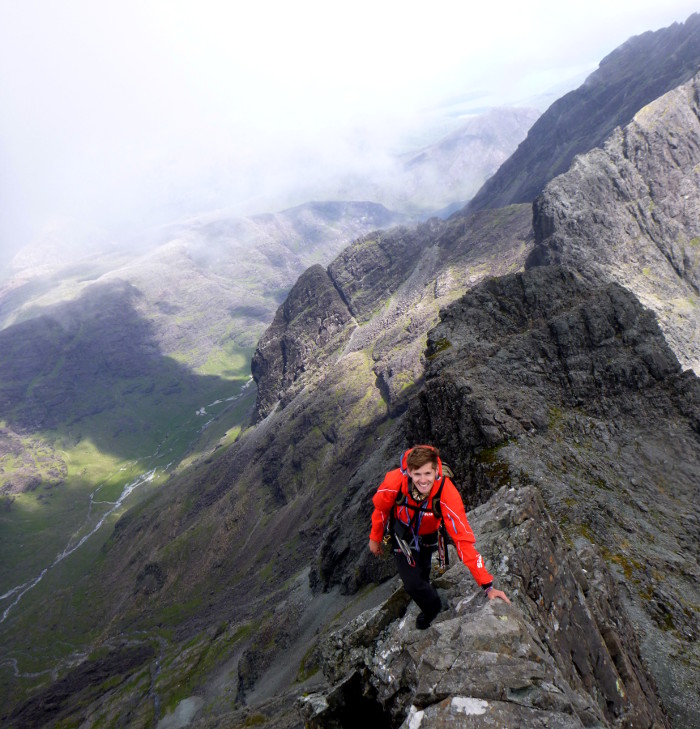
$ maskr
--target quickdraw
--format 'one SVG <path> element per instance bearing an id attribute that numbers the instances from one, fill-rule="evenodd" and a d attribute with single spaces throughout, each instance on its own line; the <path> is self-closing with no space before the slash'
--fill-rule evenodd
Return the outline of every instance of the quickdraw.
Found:
<path id="1" fill-rule="evenodd" d="M 438 573 L 442 576 L 449 566 L 449 552 L 447 551 L 446 538 L 446 529 L 443 521 L 441 521 L 438 531 L 438 558 L 439 562 Z"/>
<path id="2" fill-rule="evenodd" d="M 406 541 L 396 535 L 394 535 L 395 540 L 399 547 L 402 552 L 406 558 L 408 563 L 411 567 L 415 567 L 415 563 L 410 546 L 408 545 Z"/>

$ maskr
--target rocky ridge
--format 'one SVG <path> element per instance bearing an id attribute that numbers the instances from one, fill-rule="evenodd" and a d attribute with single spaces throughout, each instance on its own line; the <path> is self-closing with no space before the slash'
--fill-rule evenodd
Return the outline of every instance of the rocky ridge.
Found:
<path id="1" fill-rule="evenodd" d="M 371 493 L 406 445 L 419 440 L 439 442 L 470 507 L 480 547 L 498 580 L 515 600 L 512 608 L 486 603 L 457 564 L 440 583 L 449 608 L 423 636 L 401 622 L 407 603 L 400 595 L 339 634 L 321 660 L 322 629 L 299 665 L 305 676 L 322 662 L 331 686 L 307 703 L 307 721 L 344 724 L 342 705 L 358 708 L 360 721 L 381 726 L 482 725 L 494 719 L 523 726 L 692 726 L 697 716 L 698 537 L 698 378 L 682 370 L 650 313 L 623 287 L 556 266 L 541 266 L 515 276 L 533 247 L 528 206 L 514 206 L 361 237 L 325 271 L 315 267 L 297 288 L 266 342 L 259 376 L 261 420 L 228 451 L 213 456 L 120 520 L 105 551 L 97 583 L 109 599 L 100 614 L 112 633 L 134 645 L 157 647 L 158 660 L 134 669 L 123 686 L 102 670 L 76 703 L 62 696 L 62 719 L 151 726 L 164 717 L 153 697 L 173 708 L 207 703 L 208 716 L 192 720 L 192 726 L 299 726 L 300 720 L 274 713 L 237 714 L 278 660 L 291 656 L 310 602 L 325 593 L 352 592 L 392 574 L 391 561 L 373 560 L 365 549 Z M 37 693 L 20 707 L 5 709 L 4 722 L 40 709 L 49 694 Z M 55 608 L 74 615 L 80 607 L 66 592 L 55 594 Z M 482 674 L 464 670 L 465 653 L 478 651 Z M 314 599 L 298 588 L 310 563 Z M 422 642 L 428 638 L 451 650 L 446 661 Z M 478 642 L 480 624 L 488 625 L 491 646 Z M 10 675 L 5 692 L 10 698 L 19 682 Z M 299 341 L 302 345 L 285 359 L 287 345 Z"/>
<path id="2" fill-rule="evenodd" d="M 470 212 L 486 208 L 497 208 L 508 204 L 532 202 L 551 179 L 567 170 L 576 156 L 601 145 L 616 127 L 628 124 L 637 111 L 658 97 L 684 83 L 697 73 L 700 63 L 700 14 L 695 13 L 685 21 L 654 32 L 650 31 L 630 39 L 601 61 L 599 68 L 587 78 L 583 85 L 554 102 L 532 127 L 527 137 L 492 177 L 486 181 L 467 207 Z"/>
<path id="3" fill-rule="evenodd" d="M 439 442 L 447 461 L 455 467 L 464 498 L 471 507 L 514 513 L 525 503 L 538 506 L 502 520 L 501 537 L 490 540 L 494 524 L 475 522 L 485 556 L 500 582 L 515 599 L 511 617 L 525 651 L 520 696 L 501 671 L 501 683 L 485 680 L 462 694 L 461 660 L 423 667 L 431 677 L 420 683 L 421 636 L 408 637 L 397 597 L 333 641 L 322 662 L 331 687 L 307 703 L 307 721 L 343 726 L 343 707 L 360 707 L 359 721 L 382 720 L 387 727 L 428 722 L 466 721 L 465 706 L 485 711 L 467 717 L 476 727 L 498 715 L 528 726 L 558 721 L 571 726 L 694 726 L 698 703 L 696 639 L 698 614 L 697 514 L 698 432 L 698 381 L 692 373 L 684 373 L 651 314 L 622 286 L 555 266 L 485 281 L 486 265 L 511 252 L 499 271 L 517 270 L 532 246 L 524 219 L 509 244 L 499 242 L 505 228 L 520 220 L 521 207 L 474 215 L 457 215 L 445 224 L 433 220 L 415 229 L 401 228 L 359 239 L 330 266 L 319 290 L 340 295 L 333 300 L 346 323 L 323 342 L 318 339 L 327 310 L 309 305 L 308 285 L 299 285 L 299 303 L 289 302 L 289 312 L 303 312 L 303 318 L 279 316 L 279 327 L 260 342 L 266 365 L 258 380 L 261 426 L 235 455 L 252 454 L 252 442 L 265 443 L 273 463 L 265 484 L 287 510 L 312 481 L 337 515 L 324 535 L 322 525 L 303 524 L 300 534 L 323 540 L 312 582 L 314 589 L 351 592 L 392 574 L 392 562 L 372 560 L 365 547 L 371 495 L 384 472 L 409 442 Z M 316 358 L 313 345 L 302 348 L 292 360 L 285 360 L 284 331 L 295 329 L 322 345 Z M 423 356 L 423 334 L 435 323 L 435 304 L 447 305 L 462 287 L 473 291 L 446 308 Z M 517 664 L 494 631 L 490 634 L 499 649 L 494 665 Z M 448 611 L 435 625 L 433 635 L 455 636 Z M 374 646 L 397 646 L 401 640 L 420 647 L 386 654 Z M 316 468 L 295 479 L 308 463 L 337 464 L 332 474 Z M 460 601 L 447 580 L 442 586 L 452 608 Z M 520 518 L 536 531 L 518 541 Z M 542 563 L 526 548 L 530 541 L 541 545 Z M 257 653 L 257 680 L 265 674 L 264 653 Z M 363 621 L 371 626 L 364 637 L 352 633 Z M 353 444 L 351 423 L 359 424 Z"/>
<path id="4" fill-rule="evenodd" d="M 527 264 L 559 263 L 576 269 L 591 280 L 614 280 L 633 291 L 644 304 L 656 312 L 665 335 L 682 364 L 700 373 L 700 329 L 698 322 L 700 293 L 700 74 L 641 109 L 628 126 L 615 130 L 603 147 L 577 158 L 569 171 L 551 181 L 535 202 L 533 222 L 537 242 Z"/>
<path id="5" fill-rule="evenodd" d="M 469 515 L 481 546 L 495 562 L 508 564 L 508 588 L 516 603 L 489 602 L 460 563 L 434 579 L 445 608 L 426 632 L 415 630 L 414 624 L 418 611 L 399 586 L 393 596 L 332 635 L 324 647 L 324 673 L 333 688 L 325 694 L 313 693 L 300 700 L 300 708 L 307 727 L 341 727 L 368 719 L 374 701 L 375 725 L 408 728 L 505 726 L 542 727 L 669 726 L 653 687 L 642 665 L 633 629 L 619 605 L 606 568 L 592 551 L 579 559 L 549 515 L 535 487 L 509 488 L 504 486 L 484 505 Z"/>
<path id="6" fill-rule="evenodd" d="M 396 726 L 416 711 L 424 711 L 421 726 L 441 726 L 465 720 L 454 707 L 462 696 L 481 701 L 484 711 L 469 726 L 486 726 L 497 717 L 510 716 L 520 726 L 542 726 L 547 719 L 557 726 L 665 726 L 665 710 L 674 726 L 695 727 L 700 699 L 694 681 L 700 658 L 693 646 L 698 633 L 700 556 L 693 537 L 700 519 L 695 500 L 700 480 L 700 380 L 680 368 L 651 314 L 616 283 L 592 287 L 576 274 L 554 266 L 484 282 L 442 313 L 442 322 L 428 334 L 426 381 L 404 418 L 405 442 L 440 442 L 443 456 L 455 468 L 465 500 L 477 508 L 474 518 L 478 544 L 497 580 L 515 600 L 513 609 L 480 602 L 467 574 L 461 588 L 474 605 L 476 626 L 485 621 L 482 650 L 489 651 L 489 639 L 505 665 L 528 650 L 529 641 L 515 642 L 510 651 L 503 651 L 491 617 L 494 610 L 517 624 L 527 623 L 548 658 L 526 659 L 561 673 L 533 674 L 515 687 L 507 683 L 521 675 L 516 668 L 494 683 L 487 655 L 482 669 L 452 683 L 464 661 L 451 653 L 441 663 L 411 630 L 409 620 L 385 620 L 366 641 L 348 632 L 339 642 L 358 648 L 349 664 L 344 650 L 327 653 L 325 670 L 332 683 L 360 672 L 364 694 L 373 697 Z M 345 581 L 362 564 L 369 498 L 377 483 L 360 486 L 326 541 L 319 569 L 326 579 Z M 449 609 L 430 640 L 433 645 L 444 628 L 453 652 L 460 650 L 455 625 L 467 636 L 472 631 Z M 568 716 L 546 717 L 523 709 L 551 710 L 554 704 L 543 696 L 540 682 L 562 699 L 556 710 Z M 332 691 L 320 703 L 320 717 L 334 701 Z M 670 523 L 675 509 L 684 516 L 681 521 Z M 358 655 L 368 659 L 364 673 Z M 656 684 L 661 698 L 652 700 Z"/>

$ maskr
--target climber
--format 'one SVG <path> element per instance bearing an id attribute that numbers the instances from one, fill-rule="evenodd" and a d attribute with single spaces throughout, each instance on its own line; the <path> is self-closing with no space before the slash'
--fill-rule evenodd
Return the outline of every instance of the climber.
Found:
<path id="1" fill-rule="evenodd" d="M 386 532 L 393 546 L 399 574 L 408 593 L 422 610 L 416 620 L 416 628 L 426 629 L 442 608 L 440 597 L 430 581 L 432 555 L 438 548 L 440 523 L 442 519 L 461 559 L 490 599 L 499 599 L 510 602 L 505 593 L 493 587 L 493 578 L 485 568 L 482 557 L 475 549 L 475 538 L 467 519 L 463 503 L 459 493 L 450 479 L 444 474 L 438 450 L 432 446 L 418 445 L 406 451 L 401 460 L 401 467 L 387 473 L 373 498 L 374 509 L 369 542 L 369 550 L 378 557 L 382 554 L 382 541 Z"/>

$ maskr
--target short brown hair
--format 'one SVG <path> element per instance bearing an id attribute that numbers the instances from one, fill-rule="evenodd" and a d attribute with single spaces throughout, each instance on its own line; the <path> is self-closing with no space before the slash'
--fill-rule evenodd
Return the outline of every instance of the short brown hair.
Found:
<path id="1" fill-rule="evenodd" d="M 406 459 L 407 468 L 413 470 L 420 468 L 428 463 L 432 463 L 437 470 L 438 464 L 439 453 L 438 449 L 432 446 L 418 445 L 411 450 Z"/>

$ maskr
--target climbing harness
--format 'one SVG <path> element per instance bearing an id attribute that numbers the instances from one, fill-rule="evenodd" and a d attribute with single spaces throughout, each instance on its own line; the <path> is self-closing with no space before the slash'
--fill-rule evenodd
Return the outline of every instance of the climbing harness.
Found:
<path id="1" fill-rule="evenodd" d="M 443 475 L 438 490 L 430 502 L 430 508 L 426 508 L 426 503 L 421 503 L 417 506 L 407 503 L 407 495 L 401 488 L 392 509 L 384 538 L 384 543 L 389 544 L 393 538 L 399 550 L 403 553 L 411 567 L 415 567 L 415 561 L 412 550 L 419 552 L 421 547 L 421 538 L 419 532 L 421 521 L 426 513 L 431 512 L 441 521 L 437 531 L 437 548 L 439 563 L 439 573 L 443 574 L 449 564 L 449 557 L 446 547 L 446 533 L 440 500 L 442 492 L 447 475 Z M 409 509 L 415 512 L 406 523 L 397 518 L 396 513 L 397 507 L 405 509 L 407 518 Z M 424 542 L 422 546 L 428 546 Z"/>

